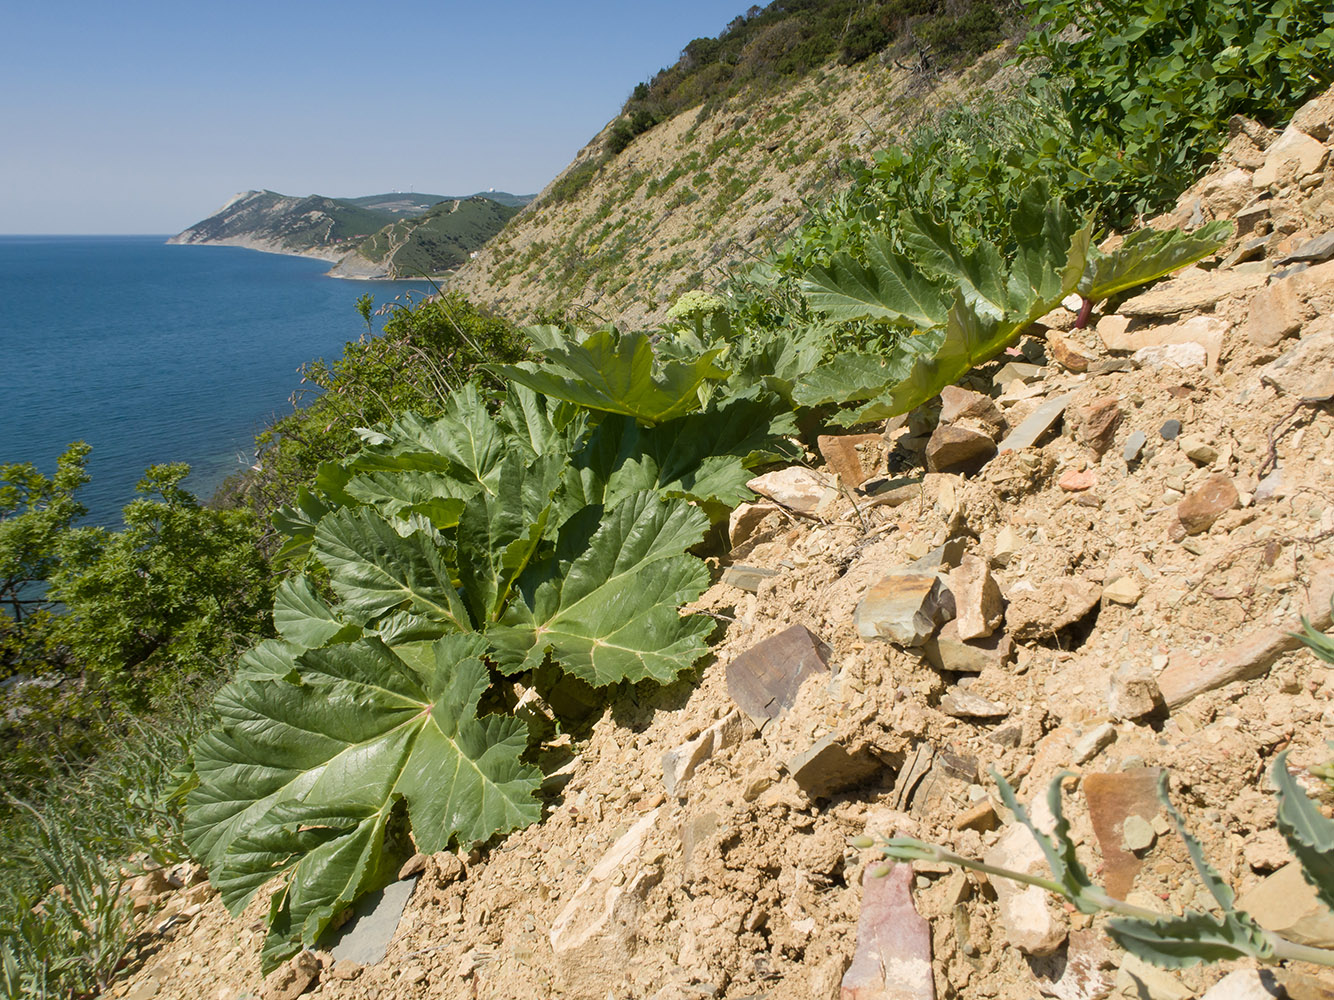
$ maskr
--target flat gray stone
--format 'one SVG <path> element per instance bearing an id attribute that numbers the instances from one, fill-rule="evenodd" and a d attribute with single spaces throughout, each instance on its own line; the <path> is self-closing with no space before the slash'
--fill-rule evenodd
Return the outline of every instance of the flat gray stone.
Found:
<path id="1" fill-rule="evenodd" d="M 741 565 L 733 565 L 725 569 L 720 582 L 751 593 L 756 593 L 760 584 L 766 579 L 779 575 L 779 571 L 765 568 Z"/>
<path id="2" fill-rule="evenodd" d="M 1141 430 L 1135 430 L 1128 438 L 1124 446 L 1123 457 L 1128 465 L 1138 460 L 1147 442 L 1147 435 Z"/>
<path id="3" fill-rule="evenodd" d="M 389 945 L 398 926 L 407 903 L 418 881 L 418 876 L 391 883 L 383 889 L 369 894 L 358 901 L 353 910 L 353 916 L 332 935 L 330 951 L 335 960 L 349 960 L 362 965 L 374 965 L 384 960 Z"/>
<path id="4" fill-rule="evenodd" d="M 1073 398 L 1072 393 L 1046 401 L 1007 436 L 1003 439 L 998 447 L 999 453 L 1010 450 L 1019 451 L 1034 445 L 1060 418 Z"/>
<path id="5" fill-rule="evenodd" d="M 1305 243 L 1278 261 L 1279 265 L 1299 262 L 1318 263 L 1334 258 L 1334 231 L 1330 231 Z"/>

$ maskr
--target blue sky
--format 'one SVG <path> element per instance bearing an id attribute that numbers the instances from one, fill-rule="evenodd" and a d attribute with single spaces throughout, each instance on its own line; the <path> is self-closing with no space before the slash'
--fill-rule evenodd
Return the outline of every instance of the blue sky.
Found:
<path id="1" fill-rule="evenodd" d="M 363 195 L 395 189 L 459 195 L 492 187 L 519 193 L 538 191 L 614 115 L 634 84 L 673 62 L 691 38 L 715 34 L 751 4 L 744 0 L 591 0 L 587 2 L 363 2 L 288 0 L 56 1 L 16 0 L 0 13 L 0 233 L 173 233 L 207 216 L 237 191 L 263 187 L 291 194 Z"/>

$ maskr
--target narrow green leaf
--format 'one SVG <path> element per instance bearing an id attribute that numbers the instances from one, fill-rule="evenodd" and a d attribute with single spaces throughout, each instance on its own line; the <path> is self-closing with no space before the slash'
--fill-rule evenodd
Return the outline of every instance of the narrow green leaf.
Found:
<path id="1" fill-rule="evenodd" d="M 1204 853 L 1203 845 L 1187 829 L 1184 818 L 1170 800 L 1168 772 L 1164 771 L 1160 775 L 1157 794 L 1187 848 L 1188 854 L 1197 873 L 1220 907 L 1227 913 L 1233 912 L 1234 892 L 1217 871 L 1208 861 Z"/>
<path id="2" fill-rule="evenodd" d="M 1334 822 L 1324 817 L 1287 769 L 1288 751 L 1283 751 L 1276 758 L 1271 770 L 1271 778 L 1278 792 L 1277 825 L 1300 864 L 1304 878 L 1314 888 L 1325 906 L 1334 910 Z"/>
<path id="3" fill-rule="evenodd" d="M 1075 854 L 1074 846 L 1069 837 L 1069 824 L 1064 818 L 1061 803 L 1061 784 L 1071 772 L 1063 772 L 1057 775 L 1048 786 L 1047 803 L 1056 822 L 1051 835 L 1039 829 L 1032 820 L 1028 811 L 1018 800 L 1012 787 L 998 774 L 993 771 L 992 775 L 997 784 L 1003 803 L 1014 815 L 1017 821 L 1029 829 L 1042 850 L 1055 881 L 1063 887 L 1066 896 L 1081 912 L 1091 914 L 1099 912 L 1100 907 L 1086 895 L 1086 891 L 1094 886 Z"/>

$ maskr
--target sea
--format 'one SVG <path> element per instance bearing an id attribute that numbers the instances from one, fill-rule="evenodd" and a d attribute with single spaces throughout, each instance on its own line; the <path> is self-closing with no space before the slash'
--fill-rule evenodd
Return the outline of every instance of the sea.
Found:
<path id="1" fill-rule="evenodd" d="M 92 446 L 88 464 L 91 481 L 78 495 L 89 511 L 85 523 L 115 528 L 145 469 L 155 463 L 186 462 L 192 470 L 185 486 L 206 501 L 226 478 L 255 462 L 254 436 L 275 419 L 291 411 L 293 393 L 302 390 L 300 366 L 320 357 L 332 360 L 367 330 L 354 305 L 359 296 L 370 292 L 377 303 L 416 300 L 433 290 L 429 283 L 340 280 L 326 277 L 328 262 L 222 246 L 166 245 L 164 236 L 0 236 L 0 464 L 28 462 L 50 475 L 61 452 L 74 440 Z"/>

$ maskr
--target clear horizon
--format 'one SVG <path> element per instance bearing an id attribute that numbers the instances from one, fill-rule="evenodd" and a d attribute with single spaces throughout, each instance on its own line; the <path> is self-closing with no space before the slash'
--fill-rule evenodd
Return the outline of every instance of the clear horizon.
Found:
<path id="1" fill-rule="evenodd" d="M 345 0 L 181 5 L 152 0 L 113 6 L 77 0 L 57 7 L 22 6 L 9 13 L 0 46 L 0 84 L 9 98 L 0 108 L 0 235 L 172 235 L 207 217 L 238 192 L 262 188 L 297 196 L 356 197 L 398 190 L 457 195 L 494 189 L 522 195 L 538 192 L 613 117 L 636 83 L 671 64 L 691 38 L 716 35 L 750 5 L 738 0 L 684 0 L 623 5 L 601 0 L 562 6 L 524 0 L 479 9 L 471 4 L 392 0 L 371 14 Z"/>

